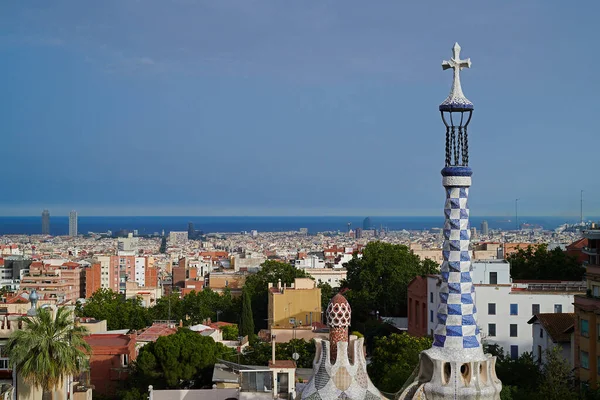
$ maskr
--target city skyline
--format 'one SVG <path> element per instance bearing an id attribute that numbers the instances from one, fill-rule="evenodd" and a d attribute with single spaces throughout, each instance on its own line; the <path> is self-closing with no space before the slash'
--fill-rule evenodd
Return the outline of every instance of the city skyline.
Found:
<path id="1" fill-rule="evenodd" d="M 27 149 L 28 161 L 5 178 L 6 184 L 20 189 L 0 203 L 0 215 L 38 215 L 44 209 L 63 216 L 75 207 L 83 215 L 439 215 L 439 173 L 443 152 L 437 107 L 451 87 L 439 63 L 440 54 L 448 54 L 454 41 L 459 41 L 478 66 L 462 75 L 466 96 L 477 105 L 478 116 L 468 130 L 474 170 L 471 209 L 478 215 L 513 216 L 514 199 L 519 198 L 519 216 L 578 216 L 580 191 L 585 190 L 584 215 L 600 215 L 600 189 L 588 184 L 594 180 L 595 160 L 582 154 L 585 145 L 596 141 L 593 102 L 600 85 L 593 69 L 599 58 L 594 49 L 596 3 L 584 0 L 576 8 L 560 2 L 504 2 L 500 4 L 475 4 L 458 14 L 454 4 L 399 4 L 387 1 L 374 6 L 356 2 L 282 5 L 276 2 L 179 2 L 172 3 L 123 1 L 86 5 L 70 2 L 0 4 L 0 21 L 5 28 L 0 40 L 0 71 L 5 89 L 1 98 L 6 148 Z M 9 152 L 7 162 L 18 165 L 20 152 Z M 577 61 L 565 69 L 559 65 L 566 56 Z M 513 106 L 506 116 L 495 111 L 507 103 Z"/>

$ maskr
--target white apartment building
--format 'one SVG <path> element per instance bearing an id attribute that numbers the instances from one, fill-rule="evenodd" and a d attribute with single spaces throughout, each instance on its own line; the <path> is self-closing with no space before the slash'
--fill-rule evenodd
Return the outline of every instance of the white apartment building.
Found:
<path id="1" fill-rule="evenodd" d="M 199 277 L 203 277 L 207 274 L 211 272 L 213 268 L 211 262 L 206 260 L 200 259 L 188 259 L 187 262 L 188 268 L 193 269 L 191 268 L 196 268 L 197 270 L 197 276 Z"/>
<path id="2" fill-rule="evenodd" d="M 110 256 L 96 256 L 97 260 L 100 265 L 101 273 L 101 288 L 105 288 L 107 289 L 112 288 L 110 280 L 110 274 L 111 260 Z"/>
<path id="3" fill-rule="evenodd" d="M 295 266 L 297 269 L 316 268 L 326 268 L 325 261 L 325 260 L 319 258 L 318 256 L 314 255 L 309 255 L 306 257 L 301 259 L 295 260 Z"/>
<path id="4" fill-rule="evenodd" d="M 144 287 L 145 285 L 145 276 L 146 258 L 144 257 L 135 257 L 134 275 L 134 280 L 140 287 Z"/>
<path id="5" fill-rule="evenodd" d="M 573 313 L 574 294 L 585 293 L 585 282 L 540 283 L 513 283 L 510 274 L 510 264 L 504 260 L 491 260 L 483 262 L 473 262 L 473 269 L 472 273 L 475 290 L 478 323 L 484 343 L 497 344 L 514 358 L 533 349 L 532 327 L 527 323 L 534 314 L 545 313 Z M 437 311 L 440 302 L 439 293 L 441 277 L 437 276 L 429 276 L 427 280 L 428 302 L 428 319 L 427 332 L 432 335 L 437 323 Z"/>
<path id="6" fill-rule="evenodd" d="M 334 269 L 330 268 L 311 268 L 306 270 L 309 275 L 314 278 L 317 284 L 322 283 L 328 283 L 331 287 L 335 288 L 340 286 L 341 281 L 346 279 L 347 275 L 347 270 L 344 268 L 338 268 Z"/>
<path id="7" fill-rule="evenodd" d="M 188 232 L 186 231 L 171 231 L 169 234 L 169 240 L 170 244 L 180 244 L 184 243 L 188 241 Z"/>

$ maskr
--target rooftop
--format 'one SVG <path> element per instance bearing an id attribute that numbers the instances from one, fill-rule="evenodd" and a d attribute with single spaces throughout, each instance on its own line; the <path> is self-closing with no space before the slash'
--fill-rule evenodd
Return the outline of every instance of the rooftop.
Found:
<path id="1" fill-rule="evenodd" d="M 541 313 L 533 316 L 527 323 L 532 324 L 538 320 L 544 329 L 555 343 L 570 342 L 570 334 L 566 332 L 574 325 L 576 318 L 576 313 Z"/>
<path id="2" fill-rule="evenodd" d="M 164 323 L 154 323 L 153 325 L 147 328 L 140 333 L 136 339 L 140 342 L 155 342 L 159 337 L 172 335 L 177 332 L 177 328 L 170 326 L 174 326 Z"/>
<path id="3" fill-rule="evenodd" d="M 83 338 L 91 347 L 123 347 L 128 346 L 132 339 L 130 336 L 119 334 L 92 334 Z"/>
<path id="4" fill-rule="evenodd" d="M 288 369 L 296 368 L 296 364 L 294 361 L 290 360 L 275 360 L 275 362 L 274 363 L 271 359 L 269 362 L 269 368 L 290 368 Z"/>

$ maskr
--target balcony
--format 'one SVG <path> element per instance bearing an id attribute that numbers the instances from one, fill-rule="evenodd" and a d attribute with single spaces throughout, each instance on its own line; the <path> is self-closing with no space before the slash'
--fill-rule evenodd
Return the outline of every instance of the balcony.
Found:
<path id="1" fill-rule="evenodd" d="M 600 239 L 600 228 L 592 228 L 584 230 L 582 232 L 583 237 L 587 239 L 592 239 L 592 240 L 596 239 Z"/>
<path id="2" fill-rule="evenodd" d="M 584 247 L 583 246 L 582 251 L 583 253 L 589 255 L 599 255 L 598 248 L 586 247 L 588 246 Z"/>

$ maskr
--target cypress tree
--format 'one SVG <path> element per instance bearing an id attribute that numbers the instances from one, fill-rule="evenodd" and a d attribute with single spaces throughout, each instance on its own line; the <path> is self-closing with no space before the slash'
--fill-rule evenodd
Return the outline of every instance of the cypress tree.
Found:
<path id="1" fill-rule="evenodd" d="M 252 309 L 251 300 L 251 296 L 247 290 L 243 290 L 242 295 L 242 311 L 241 316 L 240 327 L 239 332 L 241 336 L 252 336 L 254 333 L 254 323 Z"/>

